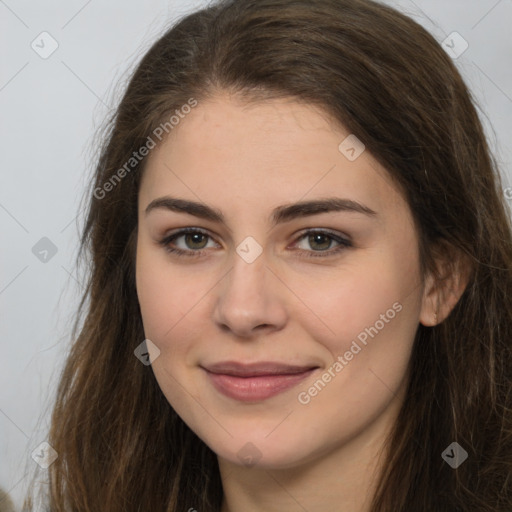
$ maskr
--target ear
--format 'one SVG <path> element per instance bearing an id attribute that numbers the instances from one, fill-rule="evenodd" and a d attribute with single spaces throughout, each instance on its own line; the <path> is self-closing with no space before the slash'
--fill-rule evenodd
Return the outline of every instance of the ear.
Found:
<path id="1" fill-rule="evenodd" d="M 436 245 L 435 254 L 435 269 L 426 276 L 419 321 L 423 326 L 434 326 L 444 321 L 449 315 L 465 290 L 472 272 L 473 266 L 469 257 L 461 251 L 444 243 Z"/>

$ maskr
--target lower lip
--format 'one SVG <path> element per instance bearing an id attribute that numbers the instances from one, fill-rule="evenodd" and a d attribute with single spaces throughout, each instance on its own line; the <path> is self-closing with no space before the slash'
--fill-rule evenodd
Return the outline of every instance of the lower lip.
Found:
<path id="1" fill-rule="evenodd" d="M 223 374 L 217 374 L 206 371 L 214 386 L 217 390 L 226 396 L 236 400 L 249 402 L 260 401 L 270 398 L 295 386 L 312 374 L 316 369 L 312 369 L 301 373 L 293 374 L 265 375 L 256 377 L 241 377 Z"/>

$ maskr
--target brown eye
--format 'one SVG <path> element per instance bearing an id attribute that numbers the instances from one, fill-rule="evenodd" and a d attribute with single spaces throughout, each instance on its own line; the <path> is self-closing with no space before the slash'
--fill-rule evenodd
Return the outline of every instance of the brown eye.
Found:
<path id="1" fill-rule="evenodd" d="M 330 248 L 332 241 L 333 243 L 333 238 L 327 235 L 318 233 L 308 235 L 308 242 L 311 247 L 315 247 L 320 250 L 326 250 Z"/>
<path id="2" fill-rule="evenodd" d="M 195 249 L 202 249 L 204 248 L 204 244 L 205 243 L 201 244 L 201 239 L 203 239 L 203 243 L 207 238 L 207 235 L 201 233 L 195 232 L 197 233 L 189 233 L 182 235 L 188 248 Z M 197 244 L 202 245 L 199 247 L 196 245 Z"/>
<path id="3" fill-rule="evenodd" d="M 163 246 L 167 252 L 182 256 L 196 257 L 201 255 L 206 247 L 206 245 L 211 236 L 203 231 L 193 228 L 186 228 L 167 236 L 158 243 Z M 183 247 L 176 247 L 175 240 L 183 239 L 185 246 Z"/>
<path id="4" fill-rule="evenodd" d="M 348 248 L 353 247 L 352 243 L 348 240 L 344 238 L 326 231 L 309 231 L 304 233 L 298 240 L 307 239 L 307 243 L 313 250 L 299 248 L 300 252 L 305 252 L 308 257 L 327 257 L 338 253 Z M 338 244 L 334 249 L 330 250 L 332 246 L 332 241 Z"/>

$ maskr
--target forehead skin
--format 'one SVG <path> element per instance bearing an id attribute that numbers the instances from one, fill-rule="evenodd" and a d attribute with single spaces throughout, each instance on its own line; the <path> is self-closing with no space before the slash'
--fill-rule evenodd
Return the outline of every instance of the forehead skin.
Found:
<path id="1" fill-rule="evenodd" d="M 277 205 L 332 196 L 347 197 L 367 205 L 379 214 L 375 221 L 383 231 L 392 224 L 395 235 L 399 229 L 410 230 L 413 225 L 410 209 L 385 169 L 365 150 L 353 163 L 344 156 L 337 147 L 350 133 L 330 120 L 324 112 L 310 105 L 301 104 L 289 99 L 249 104 L 225 93 L 195 107 L 149 155 L 139 194 L 139 208 L 143 209 L 155 198 L 168 194 L 221 207 L 229 196 L 229 206 L 225 228 L 232 234 L 235 221 L 270 227 L 269 212 Z"/>

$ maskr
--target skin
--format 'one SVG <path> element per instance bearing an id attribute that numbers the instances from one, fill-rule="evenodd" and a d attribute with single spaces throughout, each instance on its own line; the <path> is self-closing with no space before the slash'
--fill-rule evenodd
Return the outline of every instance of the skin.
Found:
<path id="1" fill-rule="evenodd" d="M 422 282 L 419 270 L 418 239 L 408 205 L 377 161 L 366 150 L 352 162 L 337 147 L 350 133 L 314 107 L 287 98 L 249 105 L 222 92 L 213 99 L 199 103 L 149 156 L 140 188 L 136 272 L 136 281 L 145 334 L 161 351 L 151 366 L 166 399 L 195 433 L 218 455 L 224 493 L 222 512 L 343 510 L 357 512 L 368 511 L 385 439 L 402 404 L 413 340 L 419 324 L 434 325 L 436 308 L 441 322 L 455 304 L 463 288 L 447 297 L 436 289 L 429 275 Z M 228 360 L 245 361 L 278 361 L 290 364 L 314 364 L 321 367 L 298 386 L 258 403 L 241 402 L 219 394 L 200 365 Z M 355 212 L 328 212 L 300 218 L 272 227 L 270 213 L 277 205 L 334 196 L 358 201 L 378 213 L 372 217 Z M 308 390 L 365 329 L 373 325 L 397 302 L 402 308 L 346 365 L 306 405 L 298 400 L 299 393 Z M 165 195 L 202 202 L 223 212 L 226 222 L 216 222 L 161 208 L 145 211 L 150 202 Z M 191 226 L 207 232 L 209 237 L 193 239 L 184 235 L 173 241 L 174 247 L 204 253 L 196 258 L 169 254 L 159 242 L 168 233 Z M 349 237 L 354 246 L 325 257 L 307 257 L 307 253 L 325 253 L 339 247 L 335 239 L 309 240 L 302 232 L 307 229 L 328 230 L 341 237 Z M 250 264 L 235 251 L 249 235 L 262 247 L 262 253 Z M 248 441 L 255 466 L 246 465 L 237 454 Z"/>

